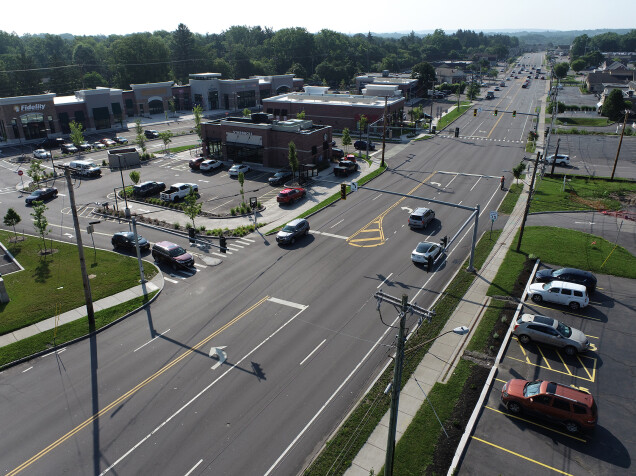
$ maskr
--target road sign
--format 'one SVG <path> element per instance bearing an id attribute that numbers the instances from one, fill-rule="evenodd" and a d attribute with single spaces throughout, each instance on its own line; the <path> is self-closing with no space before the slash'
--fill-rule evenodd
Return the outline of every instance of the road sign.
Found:
<path id="1" fill-rule="evenodd" d="M 22 170 L 18 170 L 18 175 L 21 176 L 23 175 L 23 171 Z"/>
<path id="2" fill-rule="evenodd" d="M 352 181 L 350 186 L 351 188 L 351 192 L 356 192 L 358 190 L 358 186 L 357 182 L 353 181 Z"/>
<path id="3" fill-rule="evenodd" d="M 498 215 L 497 211 L 491 211 L 490 214 L 490 220 L 494 222 L 498 217 Z"/>

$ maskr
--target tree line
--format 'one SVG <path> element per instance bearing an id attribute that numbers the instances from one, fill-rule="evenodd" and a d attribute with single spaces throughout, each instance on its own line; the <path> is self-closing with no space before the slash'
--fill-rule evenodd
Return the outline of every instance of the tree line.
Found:
<path id="1" fill-rule="evenodd" d="M 210 72 L 221 73 L 224 79 L 238 79 L 252 76 L 292 73 L 312 84 L 324 84 L 333 87 L 348 86 L 356 75 L 362 72 L 387 70 L 398 72 L 412 69 L 413 65 L 425 62 L 456 59 L 469 60 L 480 54 L 493 55 L 503 60 L 508 57 L 509 49 L 519 46 L 519 41 L 515 36 L 460 30 L 450 35 L 439 29 L 430 35 L 419 36 L 413 32 L 400 38 L 388 38 L 366 34 L 346 35 L 326 28 L 315 34 L 298 27 L 275 31 L 269 28 L 234 26 L 218 34 L 200 34 L 191 32 L 185 24 L 179 24 L 176 30 L 104 36 L 40 35 L 19 35 L 0 31 L 0 98 L 54 92 L 60 95 L 72 95 L 76 90 L 107 86 L 130 90 L 130 85 L 170 80 L 187 85 L 189 73 Z"/>
<path id="2" fill-rule="evenodd" d="M 603 53 L 612 52 L 631 52 L 636 51 L 636 29 L 634 29 L 623 35 L 612 32 L 609 32 L 590 37 L 586 34 L 575 37 L 572 43 L 570 51 L 572 69 L 577 72 L 587 68 L 594 68 L 599 66 L 605 59 Z"/>

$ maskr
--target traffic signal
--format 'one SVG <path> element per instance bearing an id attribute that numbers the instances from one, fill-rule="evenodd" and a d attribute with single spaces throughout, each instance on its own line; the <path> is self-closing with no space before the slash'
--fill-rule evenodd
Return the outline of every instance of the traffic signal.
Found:
<path id="1" fill-rule="evenodd" d="M 475 118 L 477 115 L 477 109 L 474 109 L 473 114 Z"/>
<path id="2" fill-rule="evenodd" d="M 225 236 L 221 235 L 220 237 L 220 241 L 219 246 L 220 246 L 220 250 L 222 253 L 226 253 L 227 249 L 226 248 L 227 241 Z"/>
<path id="3" fill-rule="evenodd" d="M 428 255 L 427 258 L 427 270 L 428 272 L 432 271 L 434 262 L 433 256 L 432 255 Z"/>
<path id="4" fill-rule="evenodd" d="M 514 117 L 516 117 L 517 111 L 515 110 L 513 110 L 512 115 Z"/>
<path id="5" fill-rule="evenodd" d="M 345 183 L 341 183 L 341 192 L 340 190 L 341 198 L 342 200 L 346 200 L 346 196 L 347 186 Z"/>
<path id="6" fill-rule="evenodd" d="M 494 111 L 494 116 L 497 116 L 498 115 L 498 111 L 496 108 Z"/>
<path id="7" fill-rule="evenodd" d="M 441 240 L 441 245 L 443 249 L 446 249 L 448 242 L 448 236 L 444 236 Z"/>

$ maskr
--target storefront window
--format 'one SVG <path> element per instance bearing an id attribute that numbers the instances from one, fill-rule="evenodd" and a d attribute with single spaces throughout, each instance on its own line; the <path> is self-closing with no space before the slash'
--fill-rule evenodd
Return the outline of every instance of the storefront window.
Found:
<path id="1" fill-rule="evenodd" d="M 209 91 L 208 94 L 208 100 L 209 108 L 210 110 L 217 109 L 219 108 L 218 99 L 218 91 L 214 90 L 215 91 Z"/>
<path id="2" fill-rule="evenodd" d="M 44 115 L 41 113 L 31 113 L 20 116 L 20 121 L 22 126 L 24 138 L 27 140 L 41 138 L 46 136 L 46 126 L 44 120 Z"/>
<path id="3" fill-rule="evenodd" d="M 93 108 L 93 116 L 95 124 L 95 130 L 107 129 L 111 128 L 110 114 L 108 107 L 102 107 L 98 108 Z M 76 120 L 77 118 L 77 112 L 76 114 Z"/>
<path id="4" fill-rule="evenodd" d="M 131 117 L 134 116 L 134 105 L 132 99 L 128 98 L 129 99 L 125 99 L 125 104 L 126 114 Z"/>
<path id="5" fill-rule="evenodd" d="M 151 114 L 161 114 L 164 112 L 163 101 L 156 99 L 151 101 L 150 101 L 148 106 L 150 115 Z"/>
<path id="6" fill-rule="evenodd" d="M 49 115 L 47 119 L 48 121 L 49 126 L 49 130 L 48 133 L 55 133 L 55 123 L 52 116 Z"/>
<path id="7" fill-rule="evenodd" d="M 220 139 L 209 139 L 208 142 L 208 148 L 209 154 L 211 158 L 220 159 L 222 159 L 222 143 Z"/>
<path id="8" fill-rule="evenodd" d="M 60 122 L 60 125 L 62 133 L 66 134 L 70 133 L 70 129 L 69 124 L 70 120 L 67 112 L 62 112 L 58 113 L 58 118 Z"/>
<path id="9" fill-rule="evenodd" d="M 255 91 L 244 91 L 237 94 L 237 109 L 241 109 L 253 107 L 256 105 L 255 95 Z"/>
<path id="10" fill-rule="evenodd" d="M 227 143 L 226 146 L 227 159 L 238 163 L 247 162 L 263 164 L 263 147 L 259 146 L 231 143 Z"/>
<path id="11" fill-rule="evenodd" d="M 202 96 L 201 94 L 195 94 L 194 97 L 194 105 L 197 106 L 202 106 L 203 101 Z"/>

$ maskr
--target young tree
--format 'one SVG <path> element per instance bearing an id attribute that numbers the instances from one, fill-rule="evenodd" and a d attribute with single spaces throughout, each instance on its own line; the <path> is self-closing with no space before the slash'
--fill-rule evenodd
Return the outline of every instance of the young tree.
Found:
<path id="1" fill-rule="evenodd" d="M 243 172 L 239 172 L 238 177 L 238 181 L 240 185 L 240 191 L 242 198 L 242 204 L 246 203 L 245 202 L 244 197 L 244 187 L 243 189 L 244 183 L 244 174 Z"/>
<path id="2" fill-rule="evenodd" d="M 183 210 L 186 215 L 191 219 L 192 223 L 192 227 L 195 228 L 195 219 L 201 211 L 202 207 L 202 203 L 197 203 L 197 194 L 191 187 L 188 195 L 184 199 L 184 203 Z"/>
<path id="3" fill-rule="evenodd" d="M 173 137 L 173 133 L 170 130 L 162 132 L 159 132 L 159 138 L 163 141 L 164 147 L 164 152 L 167 153 L 167 144 L 171 142 L 171 138 Z"/>
<path id="4" fill-rule="evenodd" d="M 362 134 L 366 128 L 366 127 L 368 120 L 366 116 L 361 114 L 359 122 L 360 136 L 360 140 L 362 140 Z"/>
<path id="5" fill-rule="evenodd" d="M 517 182 L 517 184 L 526 167 L 526 165 L 524 162 L 520 162 L 519 164 L 512 169 L 513 175 Z"/>
<path id="6" fill-rule="evenodd" d="M 342 134 L 342 143 L 345 148 L 345 151 L 348 152 L 348 146 L 352 144 L 352 140 L 350 136 L 350 133 L 348 128 L 344 128 Z"/>
<path id="7" fill-rule="evenodd" d="M 44 252 L 46 255 L 46 246 L 45 237 L 50 231 L 48 228 L 48 221 L 44 214 L 48 207 L 41 201 L 33 201 L 33 211 L 30 215 L 34 218 L 33 222 L 34 226 L 38 231 L 43 241 L 44 247 Z"/>
<path id="8" fill-rule="evenodd" d="M 296 118 L 299 119 L 304 120 L 306 118 L 306 114 L 304 110 L 296 114 Z"/>
<path id="9" fill-rule="evenodd" d="M 242 112 L 243 117 L 249 117 L 251 116 L 251 112 L 249 108 L 244 108 Z"/>
<path id="10" fill-rule="evenodd" d="M 298 163 L 297 150 L 294 142 L 293 141 L 288 144 L 288 158 L 291 170 L 292 170 L 293 177 L 295 178 L 295 173 L 298 169 L 299 161 Z"/>
<path id="11" fill-rule="evenodd" d="M 129 174 L 129 176 L 132 182 L 136 185 L 139 183 L 140 179 L 140 172 L 136 171 L 131 171 Z"/>
<path id="12" fill-rule="evenodd" d="M 202 139 L 201 128 L 202 110 L 203 112 L 202 106 L 198 105 L 193 108 L 194 119 L 195 123 L 195 130 L 200 139 Z"/>
<path id="13" fill-rule="evenodd" d="M 30 164 L 28 171 L 27 169 L 27 174 L 36 184 L 39 189 L 39 181 L 43 178 L 44 170 L 42 166 L 42 161 L 37 159 L 33 159 Z"/>
<path id="14" fill-rule="evenodd" d="M 138 119 L 135 122 L 135 126 L 136 138 L 137 142 L 141 148 L 144 154 L 146 153 L 146 147 L 145 142 L 146 142 L 144 133 L 143 128 L 141 125 L 141 121 L 142 120 Z"/>
<path id="15" fill-rule="evenodd" d="M 417 106 L 411 109 L 412 121 L 416 123 L 423 115 L 423 110 L 422 106 Z"/>
<path id="16" fill-rule="evenodd" d="M 168 101 L 169 110 L 170 110 L 173 117 L 175 116 L 176 112 L 176 102 L 174 97 L 171 97 Z"/>
<path id="17" fill-rule="evenodd" d="M 82 124 L 75 121 L 70 121 L 69 125 L 71 133 L 70 134 L 70 138 L 73 144 L 79 149 L 79 145 L 83 143 L 85 140 L 82 132 L 83 128 Z"/>
<path id="18" fill-rule="evenodd" d="M 13 208 L 9 208 L 6 215 L 4 217 L 3 221 L 4 225 L 13 227 L 15 237 L 17 237 L 17 233 L 15 229 L 15 226 L 21 221 L 21 217 L 20 216 Z"/>

